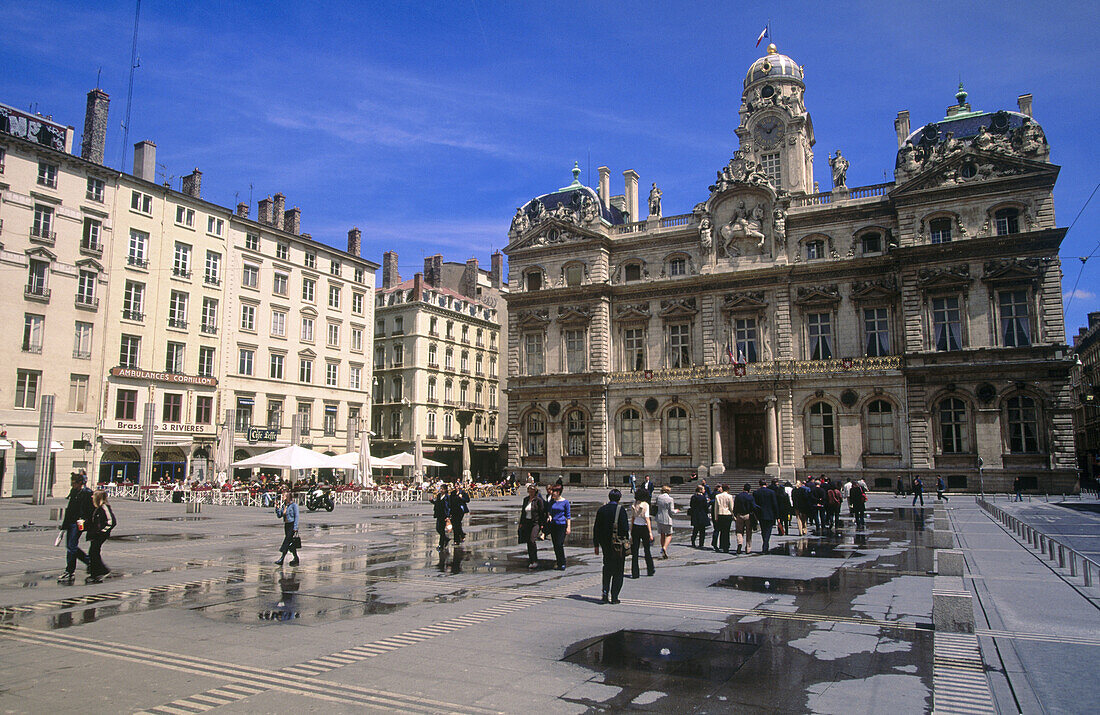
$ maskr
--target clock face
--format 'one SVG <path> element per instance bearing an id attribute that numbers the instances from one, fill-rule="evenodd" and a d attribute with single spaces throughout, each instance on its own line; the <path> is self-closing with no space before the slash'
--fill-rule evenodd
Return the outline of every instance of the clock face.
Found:
<path id="1" fill-rule="evenodd" d="M 775 147 L 779 144 L 782 137 L 782 126 L 778 119 L 770 117 L 762 120 L 757 126 L 755 134 L 757 140 L 763 148 L 770 149 Z"/>

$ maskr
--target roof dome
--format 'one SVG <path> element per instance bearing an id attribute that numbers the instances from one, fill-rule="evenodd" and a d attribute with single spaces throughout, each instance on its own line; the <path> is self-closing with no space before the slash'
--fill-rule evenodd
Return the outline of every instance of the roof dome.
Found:
<path id="1" fill-rule="evenodd" d="M 779 54 L 774 44 L 769 44 L 765 56 L 757 60 L 750 66 L 744 81 L 744 85 L 747 89 L 751 84 L 771 78 L 783 78 L 792 80 L 801 85 L 803 84 L 803 70 L 793 59 L 783 54 Z"/>

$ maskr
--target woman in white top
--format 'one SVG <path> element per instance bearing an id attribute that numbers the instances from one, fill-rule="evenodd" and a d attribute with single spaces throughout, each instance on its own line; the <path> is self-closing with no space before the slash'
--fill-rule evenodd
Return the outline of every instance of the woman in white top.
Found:
<path id="1" fill-rule="evenodd" d="M 674 501 L 671 495 L 671 489 L 667 484 L 661 487 L 661 492 L 656 501 L 656 518 L 660 537 L 661 559 L 668 559 L 667 549 L 672 539 L 672 514 L 680 512 L 675 507 Z"/>
<path id="2" fill-rule="evenodd" d="M 631 578 L 635 579 L 639 578 L 639 543 L 643 547 L 647 569 L 647 576 L 652 576 L 655 570 L 651 550 L 651 545 L 653 538 L 650 515 L 649 492 L 644 488 L 638 488 L 634 496 L 631 536 L 632 571 Z"/>

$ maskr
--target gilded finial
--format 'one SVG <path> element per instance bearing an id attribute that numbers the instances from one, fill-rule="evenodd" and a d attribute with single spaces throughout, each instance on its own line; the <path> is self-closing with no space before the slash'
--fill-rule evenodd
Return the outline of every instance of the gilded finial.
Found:
<path id="1" fill-rule="evenodd" d="M 767 48 L 767 55 L 773 55 L 778 53 L 776 45 L 774 43 L 770 43 Z"/>

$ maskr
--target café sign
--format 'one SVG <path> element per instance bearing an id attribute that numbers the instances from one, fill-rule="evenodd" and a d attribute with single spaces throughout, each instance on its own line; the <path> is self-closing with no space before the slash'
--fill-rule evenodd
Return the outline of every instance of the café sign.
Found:
<path id="1" fill-rule="evenodd" d="M 217 378 L 213 377 L 181 374 L 177 373 L 157 372 L 148 371 L 135 368 L 121 367 L 114 367 L 109 370 L 112 377 L 165 382 L 180 385 L 191 385 L 205 387 L 217 387 Z"/>
<path id="2" fill-rule="evenodd" d="M 280 430 L 277 428 L 255 427 L 249 427 L 246 434 L 248 442 L 252 443 L 261 442 L 273 442 L 277 440 Z"/>

